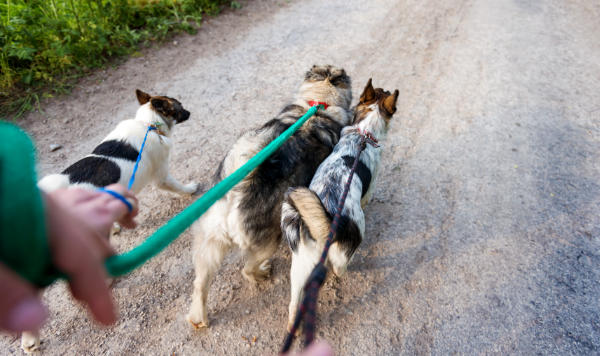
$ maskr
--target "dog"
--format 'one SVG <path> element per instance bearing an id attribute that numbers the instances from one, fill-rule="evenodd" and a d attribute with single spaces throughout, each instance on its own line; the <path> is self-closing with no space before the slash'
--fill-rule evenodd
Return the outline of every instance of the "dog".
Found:
<path id="1" fill-rule="evenodd" d="M 190 112 L 184 109 L 180 102 L 176 99 L 164 96 L 152 96 L 138 89 L 136 93 L 140 106 L 137 111 L 135 119 L 123 120 L 102 141 L 89 155 L 71 165 L 61 173 L 46 176 L 38 182 L 38 187 L 47 192 L 75 185 L 93 189 L 116 183 L 127 186 L 135 165 L 144 137 L 149 126 L 154 125 L 157 129 L 149 132 L 139 166 L 131 190 L 137 194 L 145 186 L 151 182 L 156 182 L 159 188 L 182 194 L 191 194 L 196 192 L 199 184 L 191 183 L 184 185 L 179 182 L 169 174 L 168 165 L 169 157 L 172 144 L 170 137 L 175 125 L 183 122 L 189 119 Z"/>
<path id="2" fill-rule="evenodd" d="M 45 192 L 49 192 L 71 186 L 77 186 L 90 189 L 94 189 L 116 183 L 127 186 L 140 150 L 145 134 L 151 124 L 157 129 L 149 132 L 145 146 L 131 190 L 137 194 L 149 183 L 156 182 L 160 188 L 181 194 L 194 194 L 198 188 L 198 183 L 182 184 L 169 174 L 168 163 L 172 143 L 170 137 L 175 125 L 190 119 L 190 112 L 184 109 L 181 103 L 176 99 L 164 96 L 152 96 L 138 89 L 136 93 L 140 106 L 137 111 L 135 119 L 123 120 L 102 141 L 89 155 L 71 165 L 59 174 L 47 175 L 38 182 L 38 187 Z M 38 332 L 23 332 L 21 339 L 21 347 L 27 354 L 39 350 L 40 342 Z M 120 227 L 116 226 L 117 232 Z"/>
<path id="3" fill-rule="evenodd" d="M 326 103 L 326 108 L 318 111 L 268 159 L 255 169 L 235 187 L 209 209 L 193 226 L 194 241 L 193 258 L 196 276 L 193 285 L 192 303 L 186 318 L 195 328 L 208 327 L 207 296 L 211 280 L 226 254 L 235 245 L 241 249 L 246 258 L 242 274 L 250 283 L 269 278 L 271 267 L 270 259 L 281 241 L 280 219 L 281 205 L 286 190 L 291 186 L 307 186 L 320 163 L 330 154 L 338 140 L 342 128 L 351 122 L 351 80 L 343 69 L 330 66 L 314 66 L 307 72 L 292 104 L 288 105 L 274 118 L 257 129 L 244 134 L 226 155 L 217 170 L 216 179 L 220 180 L 233 172 L 293 124 L 310 109 L 313 101 Z"/>
<path id="4" fill-rule="evenodd" d="M 286 193 L 281 212 L 281 228 L 285 240 L 292 251 L 291 278 L 291 296 L 289 308 L 288 331 L 293 324 L 298 306 L 301 301 L 303 288 L 312 270 L 319 260 L 327 238 L 332 218 L 336 213 L 338 203 L 356 157 L 359 151 L 363 135 L 380 140 L 384 139 L 391 119 L 396 110 L 398 89 L 392 94 L 380 88 L 374 89 L 370 78 L 355 109 L 353 124 L 343 129 L 340 139 L 330 156 L 321 163 L 308 187 L 292 187 Z M 335 239 L 328 253 L 328 261 L 336 276 L 341 276 L 345 271 L 356 250 L 363 239 L 365 228 L 364 208 L 371 198 L 380 161 L 381 150 L 367 143 L 360 157 L 342 212 Z"/>

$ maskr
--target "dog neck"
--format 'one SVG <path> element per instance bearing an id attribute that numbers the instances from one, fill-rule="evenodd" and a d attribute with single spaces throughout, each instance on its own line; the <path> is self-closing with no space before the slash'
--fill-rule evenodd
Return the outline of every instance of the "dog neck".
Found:
<path id="1" fill-rule="evenodd" d="M 147 126 L 153 126 L 157 127 L 156 132 L 160 135 L 164 136 L 169 137 L 171 133 L 171 129 L 168 124 L 167 120 L 166 120 L 159 114 L 151 108 L 150 103 L 145 104 L 140 106 L 137 111 L 135 120 L 143 123 Z"/>
<path id="2" fill-rule="evenodd" d="M 380 141 L 384 139 L 387 133 L 388 129 L 388 125 L 382 115 L 380 114 L 379 109 L 377 104 L 370 105 L 371 111 L 369 111 L 365 118 L 361 120 L 356 124 L 350 127 L 362 134 L 366 132 L 370 133 L 376 140 Z"/>
<path id="3" fill-rule="evenodd" d="M 336 105 L 335 103 L 328 102 L 324 100 L 315 99 L 307 100 L 301 98 L 297 98 L 297 99 L 293 101 L 293 104 L 298 106 L 307 110 L 311 108 L 310 102 L 317 103 L 327 103 L 326 110 L 319 110 L 319 112 L 326 113 L 328 117 L 332 119 L 343 126 L 347 125 L 352 121 L 351 113 L 345 107 Z"/>

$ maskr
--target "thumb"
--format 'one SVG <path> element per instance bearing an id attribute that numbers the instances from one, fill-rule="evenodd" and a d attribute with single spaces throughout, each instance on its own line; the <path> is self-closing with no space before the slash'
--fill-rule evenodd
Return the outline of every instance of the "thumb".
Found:
<path id="1" fill-rule="evenodd" d="M 2 264 L 0 264 L 0 284 L 2 287 L 2 293 L 0 293 L 0 329 L 13 332 L 32 331 L 37 331 L 42 325 L 48 314 L 46 307 L 42 304 L 34 287 L 11 270 Z"/>

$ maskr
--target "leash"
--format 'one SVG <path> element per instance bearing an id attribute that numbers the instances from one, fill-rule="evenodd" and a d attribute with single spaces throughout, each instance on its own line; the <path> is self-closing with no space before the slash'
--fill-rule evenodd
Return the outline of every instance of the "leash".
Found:
<path id="1" fill-rule="evenodd" d="M 303 116 L 242 166 L 217 184 L 189 206 L 171 219 L 137 247 L 125 253 L 109 257 L 105 262 L 105 266 L 109 274 L 114 277 L 129 273 L 159 253 L 171 243 L 216 202 L 221 198 L 232 188 L 269 157 L 309 119 L 320 109 L 325 107 L 320 104 L 311 107 Z"/>
<path id="2" fill-rule="evenodd" d="M 102 187 L 97 189 L 98 191 L 106 193 L 121 201 L 123 204 L 127 206 L 129 212 L 133 211 L 133 207 L 131 203 L 122 195 L 114 190 L 108 189 Z"/>
<path id="3" fill-rule="evenodd" d="M 304 320 L 304 328 L 305 346 L 310 345 L 314 338 L 314 333 L 316 321 L 316 314 L 318 293 L 324 282 L 327 272 L 327 268 L 325 264 L 328 252 L 336 234 L 339 222 L 351 184 L 354 175 L 359 162 L 360 155 L 366 149 L 366 145 L 369 144 L 376 148 L 379 147 L 377 140 L 368 132 L 359 129 L 358 131 L 361 136 L 361 141 L 358 153 L 354 161 L 347 180 L 345 184 L 343 193 L 338 203 L 335 215 L 330 227 L 326 242 L 319 261 L 311 273 L 304 287 L 304 296 L 302 302 L 297 311 L 293 325 L 285 338 L 283 347 L 280 354 L 284 354 L 288 352 L 294 339 L 300 323 Z"/>
<path id="4" fill-rule="evenodd" d="M 212 188 L 201 197 L 162 226 L 137 247 L 123 254 L 111 256 L 105 260 L 105 267 L 109 275 L 115 277 L 129 273 L 159 253 L 178 237 L 195 221 L 218 200 L 223 197 L 226 193 L 269 157 L 308 120 L 320 109 L 324 109 L 324 105 L 314 105 L 292 125 L 253 157 L 245 164 Z M 22 275 L 26 275 L 27 279 L 41 287 L 50 285 L 59 278 L 65 279 L 69 277 L 52 266 L 49 249 L 45 237 L 40 241 L 32 241 L 31 245 L 27 246 L 29 255 L 42 251 L 41 255 L 34 262 L 23 257 L 28 262 L 21 267 L 14 267 Z M 0 149 L 10 143 L 22 141 L 29 142 L 22 150 L 33 156 L 33 149 L 25 134 L 10 134 L 11 140 L 0 140 Z M 26 247 L 21 245 L 9 246 L 14 247 L 10 252 L 17 256 Z M 104 188 L 104 192 L 119 198 Z M 5 138 L 4 134 L 0 129 L 0 137 Z M 33 172 L 26 177 L 36 177 Z M 0 260 L 5 254 L 0 253 Z M 30 172 L 24 168 L 22 172 Z M 20 166 L 15 162 L 13 166 Z M 6 252 L 1 248 L 0 252 Z M 30 241 L 26 239 L 22 241 Z"/>
<path id="5" fill-rule="evenodd" d="M 154 130 L 158 130 L 158 125 L 160 124 L 151 124 L 153 125 L 149 125 L 144 137 L 138 156 L 135 163 L 133 171 L 128 184 L 127 189 L 130 190 L 135 180 L 135 176 L 137 172 L 140 161 L 141 161 L 142 153 L 144 149 L 147 138 L 149 132 Z"/>
<path id="6" fill-rule="evenodd" d="M 132 174 L 128 183 L 127 189 L 130 190 L 134 183 L 136 174 L 142 157 L 142 153 L 144 149 L 149 131 L 158 130 L 159 123 L 155 124 L 149 125 L 144 137 L 141 147 L 136 160 Z M 104 188 L 98 188 L 97 190 L 111 195 L 119 200 L 124 203 L 127 207 L 129 212 L 132 212 L 133 208 L 132 204 L 122 195 L 116 191 Z"/>

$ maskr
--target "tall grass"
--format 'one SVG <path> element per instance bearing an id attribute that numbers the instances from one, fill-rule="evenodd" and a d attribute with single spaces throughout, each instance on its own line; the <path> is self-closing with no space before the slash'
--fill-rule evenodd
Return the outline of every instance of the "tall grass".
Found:
<path id="1" fill-rule="evenodd" d="M 236 1 L 216 0 L 0 0 L 0 117 L 18 117 L 39 103 L 40 97 L 45 97 L 66 91 L 74 79 L 92 68 L 100 67 L 112 58 L 132 53 L 138 46 L 162 39 L 170 33 L 180 31 L 194 32 L 204 14 L 215 15 L 226 2 L 233 7 L 240 6 Z"/>

